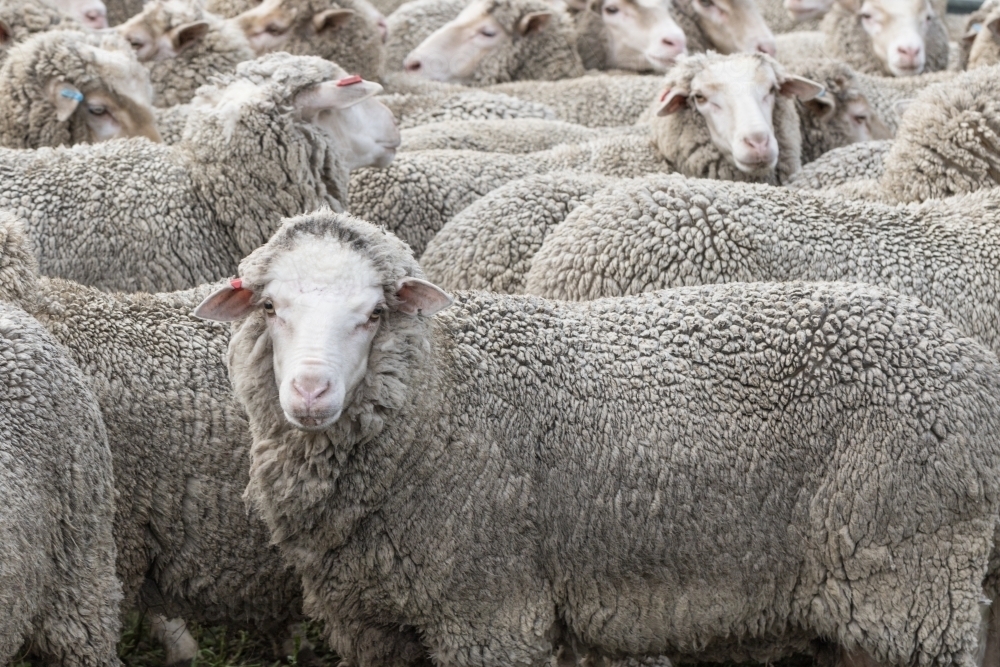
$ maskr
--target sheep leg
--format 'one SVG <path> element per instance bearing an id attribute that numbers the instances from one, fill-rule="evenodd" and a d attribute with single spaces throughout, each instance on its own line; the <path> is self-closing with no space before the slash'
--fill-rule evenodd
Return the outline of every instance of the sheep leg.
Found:
<path id="1" fill-rule="evenodd" d="M 185 621 L 181 618 L 169 619 L 157 613 L 151 613 L 150 630 L 151 636 L 165 647 L 166 655 L 165 663 L 169 667 L 190 666 L 197 655 L 198 644 L 188 630 Z"/>

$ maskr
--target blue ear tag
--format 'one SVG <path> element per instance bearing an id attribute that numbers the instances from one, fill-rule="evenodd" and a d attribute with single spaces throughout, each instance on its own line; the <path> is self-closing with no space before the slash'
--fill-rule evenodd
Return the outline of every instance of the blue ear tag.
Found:
<path id="1" fill-rule="evenodd" d="M 975 33 L 979 33 L 980 32 L 982 28 L 982 24 L 980 23 L 975 23 L 970 26 L 970 30 Z"/>
<path id="2" fill-rule="evenodd" d="M 78 103 L 84 101 L 84 95 L 78 91 L 69 88 L 65 88 L 60 91 L 60 94 L 62 97 L 74 100 Z"/>
<path id="3" fill-rule="evenodd" d="M 821 98 L 825 96 L 827 91 L 826 90 L 824 87 L 815 97 L 817 98 Z"/>

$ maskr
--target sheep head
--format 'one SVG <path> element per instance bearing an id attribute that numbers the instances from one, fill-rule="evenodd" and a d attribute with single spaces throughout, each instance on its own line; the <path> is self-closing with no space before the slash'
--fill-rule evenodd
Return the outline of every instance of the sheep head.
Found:
<path id="1" fill-rule="evenodd" d="M 210 32 L 211 26 L 199 4 L 185 0 L 154 0 L 145 5 L 143 11 L 115 29 L 130 43 L 140 62 L 156 62 L 173 58 L 201 41 Z"/>
<path id="2" fill-rule="evenodd" d="M 600 67 L 605 68 L 641 71 L 649 70 L 664 71 L 673 65 L 678 57 L 686 53 L 686 37 L 671 14 L 672 4 L 670 0 L 591 0 L 579 8 L 577 19 L 579 37 L 578 43 L 594 41 L 596 49 L 601 49 L 603 57 Z"/>
<path id="3" fill-rule="evenodd" d="M 759 52 L 774 56 L 776 49 L 774 37 L 753 0 L 675 0 L 676 11 L 695 23 L 709 43 L 709 48 L 723 54 L 742 52 Z"/>
<path id="4" fill-rule="evenodd" d="M 887 70 L 896 76 L 912 76 L 923 72 L 927 61 L 926 41 L 931 23 L 936 15 L 930 0 L 837 0 L 838 11 L 852 14 L 870 41 L 873 53 Z"/>

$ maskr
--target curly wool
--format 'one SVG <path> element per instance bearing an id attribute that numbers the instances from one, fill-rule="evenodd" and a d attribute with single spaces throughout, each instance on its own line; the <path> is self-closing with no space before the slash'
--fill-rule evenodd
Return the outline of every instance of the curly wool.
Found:
<path id="1" fill-rule="evenodd" d="M 37 261 L 31 250 L 23 221 L 6 211 L 0 209 L 0 301 L 10 303 L 30 312 L 33 308 L 37 289 L 38 275 Z"/>
<path id="2" fill-rule="evenodd" d="M 401 153 L 386 169 L 359 169 L 352 173 L 349 210 L 356 216 L 382 226 L 396 234 L 419 254 L 442 226 L 456 214 L 487 193 L 513 180 L 534 174 L 563 170 L 594 172 L 612 176 L 636 176 L 670 169 L 647 137 L 622 135 L 606 137 L 583 144 L 559 146 L 548 150 L 522 154 L 487 153 L 472 151 L 438 150 Z"/>
<path id="3" fill-rule="evenodd" d="M 995 297 L 1000 291 L 1000 197 L 997 190 L 905 207 L 850 200 L 816 193 L 655 175 L 620 183 L 595 195 L 548 235 L 533 261 L 526 280 L 526 293 L 553 298 L 579 300 L 626 295 L 685 285 L 751 281 L 844 281 L 874 284 L 897 290 L 943 312 L 947 319 L 995 351 L 1000 351 L 1000 304 Z"/>
<path id="4" fill-rule="evenodd" d="M 401 129 L 412 128 L 435 123 L 471 120 L 533 118 L 553 120 L 556 112 L 548 106 L 505 95 L 475 90 L 457 94 L 448 93 L 444 95 L 415 93 L 385 95 L 377 98 L 392 111 Z"/>
<path id="5" fill-rule="evenodd" d="M 823 17 L 815 18 L 800 22 L 796 22 L 789 14 L 784 5 L 783 0 L 757 0 L 756 4 L 769 28 L 776 34 L 781 33 L 808 31 L 817 31 Z"/>
<path id="6" fill-rule="evenodd" d="M 391 13 L 387 16 L 388 38 L 385 47 L 387 72 L 402 72 L 404 59 L 432 33 L 458 16 L 470 0 L 412 0 Z"/>
<path id="7" fill-rule="evenodd" d="M 0 70 L 0 110 L 0 146 L 11 148 L 39 148 L 45 146 L 71 145 L 87 142 L 89 137 L 85 121 L 77 112 L 64 121 L 60 121 L 48 90 L 50 82 L 57 80 L 69 83 L 85 94 L 100 90 L 123 102 L 132 101 L 126 108 L 138 118 L 144 117 L 154 96 L 146 71 L 134 57 L 131 47 L 115 34 L 94 35 L 76 31 L 52 30 L 40 33 L 11 48 Z"/>
<path id="8" fill-rule="evenodd" d="M 12 38 L 9 42 L 0 45 L 0 63 L 4 59 L 11 45 L 16 44 L 23 41 L 33 34 L 57 29 L 66 30 L 78 30 L 82 29 L 78 23 L 72 19 L 63 15 L 59 10 L 45 2 L 40 2 L 36 0 L 0 0 L 0 22 L 10 30 Z"/>
<path id="9" fill-rule="evenodd" d="M 156 612 L 211 624 L 222 624 L 237 630 L 262 631 L 276 636 L 300 615 L 301 591 L 298 581 L 269 542 L 269 532 L 258 516 L 247 512 L 241 497 L 248 480 L 250 438 L 245 416 L 233 397 L 224 360 L 229 338 L 228 326 L 200 321 L 189 314 L 205 295 L 206 288 L 167 294 L 108 294 L 64 280 L 42 278 L 35 315 L 86 372 L 96 394 L 108 432 L 120 500 L 115 518 L 115 537 L 118 547 L 118 575 L 124 585 L 126 608 L 137 606 L 140 587 L 148 576 L 159 593 Z"/>
<path id="10" fill-rule="evenodd" d="M 671 166 L 671 170 L 692 177 L 739 181 L 768 182 L 775 184 L 785 184 L 801 167 L 802 140 L 799 117 L 793 100 L 781 95 L 776 95 L 772 115 L 774 134 L 778 147 L 778 161 L 774 170 L 763 179 L 739 170 L 729 156 L 724 155 L 712 141 L 705 118 L 689 104 L 675 113 L 653 119 L 651 125 L 653 140 L 661 153 Z M 665 89 L 679 88 L 690 91 L 691 80 L 706 67 L 727 57 L 711 52 L 706 54 L 696 54 L 675 65 L 668 73 L 662 85 Z M 777 62 L 760 54 L 749 57 L 755 57 L 762 67 L 773 67 L 779 82 L 784 78 L 784 71 Z"/>
<path id="11" fill-rule="evenodd" d="M 67 354 L 38 323 L 16 306 L 0 302 L 0 427 L 0 533 L 0 562 L 4 563 L 0 589 L 0 664 L 13 664 L 22 645 L 28 643 L 50 663 L 78 667 L 120 666 L 117 654 L 121 587 L 115 576 L 115 546 L 112 531 L 115 502 L 112 463 L 107 437 L 94 395 Z M 5 248 L 16 231 L 3 215 L 0 219 Z M 8 257 L 0 261 L 0 280 L 7 280 Z"/>
<path id="12" fill-rule="evenodd" d="M 897 132 L 901 118 L 908 102 L 918 96 L 924 89 L 933 84 L 951 81 L 956 77 L 955 72 L 934 72 L 908 77 L 899 77 L 871 75 L 855 71 L 854 82 L 859 92 L 864 96 L 880 119 L 887 125 L 893 134 Z"/>
<path id="13" fill-rule="evenodd" d="M 894 76 L 874 53 L 871 38 L 862 26 L 857 12 L 848 9 L 838 2 L 834 2 L 831 9 L 824 18 L 820 27 L 825 36 L 824 52 L 827 56 L 844 62 L 859 72 L 875 75 Z M 925 39 L 925 73 L 947 70 L 949 50 L 947 31 L 940 17 L 935 12 L 930 21 Z"/>
<path id="14" fill-rule="evenodd" d="M 106 6 L 108 26 L 116 26 L 141 13 L 146 0 L 103 0 Z"/>
<path id="15" fill-rule="evenodd" d="M 879 288 L 841 284 L 731 285 L 684 289 L 584 304 L 469 292 L 431 320 L 393 311 L 396 280 L 420 274 L 402 244 L 374 227 L 343 216 L 319 214 L 287 222 L 273 241 L 242 263 L 240 274 L 254 289 L 262 285 L 268 260 L 293 238 L 336 237 L 374 265 L 390 306 L 372 343 L 365 376 L 334 426 L 319 434 L 294 430 L 281 413 L 264 315 L 259 309 L 234 326 L 228 360 L 236 394 L 247 410 L 253 439 L 248 497 L 262 513 L 276 542 L 304 579 L 307 612 L 323 621 L 331 647 L 353 665 L 389 664 L 386 647 L 405 648 L 401 627 L 418 637 L 444 663 L 478 665 L 543 664 L 561 636 L 598 654 L 667 654 L 681 660 L 782 654 L 814 637 L 833 637 L 890 664 L 972 665 L 978 642 L 981 599 L 1000 501 L 1000 369 L 995 356 L 916 301 Z M 911 632 L 918 618 L 927 632 Z"/>
<path id="16" fill-rule="evenodd" d="M 348 172 L 326 132 L 296 118 L 288 109 L 297 83 L 305 84 L 305 74 L 314 71 L 304 63 L 324 61 L 292 59 L 284 53 L 264 58 L 285 62 L 285 70 L 296 70 L 296 61 L 304 64 L 298 74 L 280 75 L 275 82 L 259 87 L 251 97 L 216 108 L 210 104 L 225 90 L 207 86 L 199 93 L 206 103 L 193 105 L 182 140 L 176 147 L 135 139 L 36 151 L 0 151 L 0 205 L 27 220 L 43 273 L 107 289 L 154 292 L 185 288 L 231 275 L 241 256 L 267 241 L 280 218 L 326 205 L 341 209 L 347 192 Z M 227 81 L 241 84 L 234 75 Z"/>
<path id="17" fill-rule="evenodd" d="M 911 103 L 904 114 L 891 149 L 885 159 L 885 170 L 879 182 L 880 197 L 890 202 L 917 202 L 1000 186 L 1000 104 L 997 100 L 996 86 L 1000 65 L 973 70 L 954 76 L 951 81 L 929 87 Z"/>
<path id="18" fill-rule="evenodd" d="M 209 27 L 204 36 L 172 58 L 146 63 L 152 84 L 156 92 L 155 104 L 160 107 L 170 107 L 192 101 L 198 88 L 212 82 L 215 76 L 232 72 L 240 62 L 254 60 L 255 54 L 243 32 L 238 26 L 204 10 L 198 0 L 179 2 L 175 0 L 153 0 L 145 5 L 142 13 L 155 28 L 152 32 L 161 36 L 184 24 L 200 21 L 208 23 Z"/>
<path id="19" fill-rule="evenodd" d="M 625 126 L 614 128 L 590 128 L 580 125 L 551 120 L 522 118 L 505 120 L 479 120 L 440 122 L 404 130 L 399 151 L 446 149 L 509 153 L 526 153 L 548 149 L 561 144 L 576 144 L 615 135 L 648 135 L 648 128 L 644 126 Z"/>
<path id="20" fill-rule="evenodd" d="M 464 290 L 473 289 L 512 294 L 523 293 L 525 276 L 530 268 L 532 257 L 541 246 L 547 234 L 596 192 L 617 183 L 618 179 L 592 174 L 572 172 L 556 172 L 517 180 L 498 188 L 460 212 L 444 225 L 429 243 L 419 260 L 428 280 L 446 290 Z"/>
<path id="21" fill-rule="evenodd" d="M 793 176 L 787 185 L 791 188 L 820 190 L 833 188 L 852 182 L 879 178 L 884 170 L 884 161 L 893 144 L 891 140 L 861 142 L 835 149 L 824 154 L 817 159 L 803 166 L 803 169 Z"/>

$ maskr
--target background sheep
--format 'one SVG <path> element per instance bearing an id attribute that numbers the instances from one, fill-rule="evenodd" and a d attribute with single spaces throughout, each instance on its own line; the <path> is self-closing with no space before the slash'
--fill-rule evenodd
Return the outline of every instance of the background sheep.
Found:
<path id="1" fill-rule="evenodd" d="M 102 0 L 49 0 L 57 9 L 89 30 L 101 30 L 108 27 L 106 8 Z"/>
<path id="2" fill-rule="evenodd" d="M 572 20 L 563 9 L 543 0 L 475 0 L 462 9 L 458 16 L 430 35 L 405 58 L 403 65 L 407 72 L 433 80 L 480 86 L 515 80 L 553 80 L 583 75 L 583 65 L 575 46 L 575 32 Z"/>
<path id="3" fill-rule="evenodd" d="M 524 119 L 439 122 L 402 131 L 402 151 L 441 149 L 451 149 L 511 153 L 526 153 L 550 148 L 563 143 L 582 143 L 603 137 L 621 134 L 647 135 L 649 130 L 643 126 L 628 126 L 596 129 L 556 120 Z"/>
<path id="4" fill-rule="evenodd" d="M 53 30 L 35 35 L 11 49 L 0 70 L 0 132 L 0 145 L 12 148 L 34 148 L 100 141 L 131 136 L 143 136 L 157 142 L 159 138 L 152 110 L 152 90 L 147 72 L 136 60 L 127 44 L 109 34 L 99 38 L 74 31 Z"/>
<path id="5" fill-rule="evenodd" d="M 576 30 L 575 45 L 587 70 L 626 70 L 642 72 L 667 70 L 673 65 L 677 57 L 686 53 L 686 37 L 671 15 L 672 0 L 576 0 L 571 4 L 579 9 L 574 16 Z"/>
<path id="6" fill-rule="evenodd" d="M 687 38 L 688 50 L 695 53 L 713 50 L 723 54 L 739 52 L 775 54 L 775 44 L 773 34 L 764 21 L 754 0 L 673 0 L 674 16 Z"/>
<path id="7" fill-rule="evenodd" d="M 432 33 L 455 18 L 468 3 L 468 0 L 409 0 L 387 16 L 388 37 L 386 43 L 386 70 L 390 72 L 402 70 L 405 58 Z"/>
<path id="8" fill-rule="evenodd" d="M 289 221 L 269 243 L 240 264 L 240 285 L 222 287 L 198 307 L 199 315 L 235 321 L 229 356 L 230 373 L 254 434 L 248 496 L 262 512 L 276 541 L 304 578 L 307 611 L 324 620 L 332 646 L 354 665 L 401 664 L 399 628 L 412 628 L 439 663 L 542 664 L 562 636 L 586 652 L 700 658 L 751 654 L 776 656 L 817 636 L 837 636 L 848 651 L 889 663 L 971 661 L 978 649 L 983 593 L 998 509 L 1000 368 L 995 356 L 916 301 L 881 289 L 845 284 L 732 285 L 680 290 L 582 305 L 480 293 L 460 294 L 455 308 L 428 319 L 452 300 L 427 282 L 405 246 L 367 223 L 322 212 Z M 926 506 L 941 507 L 942 523 L 927 528 Z M 866 601 L 864 615 L 835 603 L 846 598 Z M 706 615 L 691 614 L 690 600 L 710 600 Z M 295 289 L 305 273 L 318 289 Z M 296 325 L 275 328 L 271 312 Z M 935 631 L 911 633 L 916 621 Z M 928 455 L 941 473 L 928 476 Z M 773 628 L 762 642 L 758 628 Z"/>
<path id="9" fill-rule="evenodd" d="M 765 22 L 774 33 L 785 33 L 795 31 L 814 31 L 818 29 L 822 18 L 829 10 L 834 0 L 758 0 L 757 5 Z"/>
<path id="10" fill-rule="evenodd" d="M 371 4 L 364 0 L 266 0 L 259 5 L 242 13 L 234 19 L 244 32 L 254 50 L 259 54 L 282 51 L 297 55 L 318 56 L 337 63 L 351 74 L 358 74 L 367 79 L 376 80 L 382 75 L 384 57 L 383 34 L 378 19 L 371 11 Z"/>
<path id="11" fill-rule="evenodd" d="M 379 92 L 379 85 L 363 82 L 338 87 L 344 70 L 318 58 L 273 54 L 260 61 L 252 61 L 215 87 L 203 87 L 194 102 L 181 145 L 170 147 L 136 139 L 70 148 L 0 153 L 0 208 L 9 208 L 26 219 L 38 253 L 42 272 L 109 289 L 153 291 L 184 288 L 231 274 L 241 253 L 262 244 L 283 214 L 313 209 L 321 205 L 340 207 L 345 198 L 349 172 L 345 157 L 347 151 L 321 125 L 322 112 L 356 103 Z M 272 70 L 267 83 L 258 83 L 262 69 Z"/>
<path id="12" fill-rule="evenodd" d="M 969 15 L 965 23 L 962 37 L 959 41 L 960 47 L 960 60 L 958 64 L 960 69 L 973 69 L 1000 63 L 1000 8 L 1000 4 L 994 0 L 986 0 L 978 10 Z"/>
<path id="13" fill-rule="evenodd" d="M 78 29 L 82 27 L 53 6 L 43 0 L 0 0 L 0 62 L 4 58 L 8 49 L 16 43 L 25 40 L 32 34 L 54 29 Z"/>
<path id="14" fill-rule="evenodd" d="M 0 371 L 5 379 L 0 385 L 0 535 L 0 608 L 0 663 L 10 664 L 25 640 L 50 663 L 82 667 L 120 664 L 115 650 L 120 630 L 119 613 L 121 587 L 115 576 L 115 545 L 111 531 L 115 504 L 111 458 L 106 433 L 94 395 L 67 354 L 37 322 L 9 300 L 28 307 L 34 300 L 33 258 L 24 247 L 23 233 L 10 215 L 0 213 Z"/>
<path id="15" fill-rule="evenodd" d="M 145 5 L 142 12 L 117 28 L 119 32 L 132 46 L 139 60 L 145 63 L 155 90 L 157 106 L 168 107 L 189 102 L 199 87 L 208 83 L 214 75 L 231 73 L 239 62 L 254 59 L 255 54 L 246 38 L 237 26 L 203 10 L 199 0 L 152 0 Z"/>

